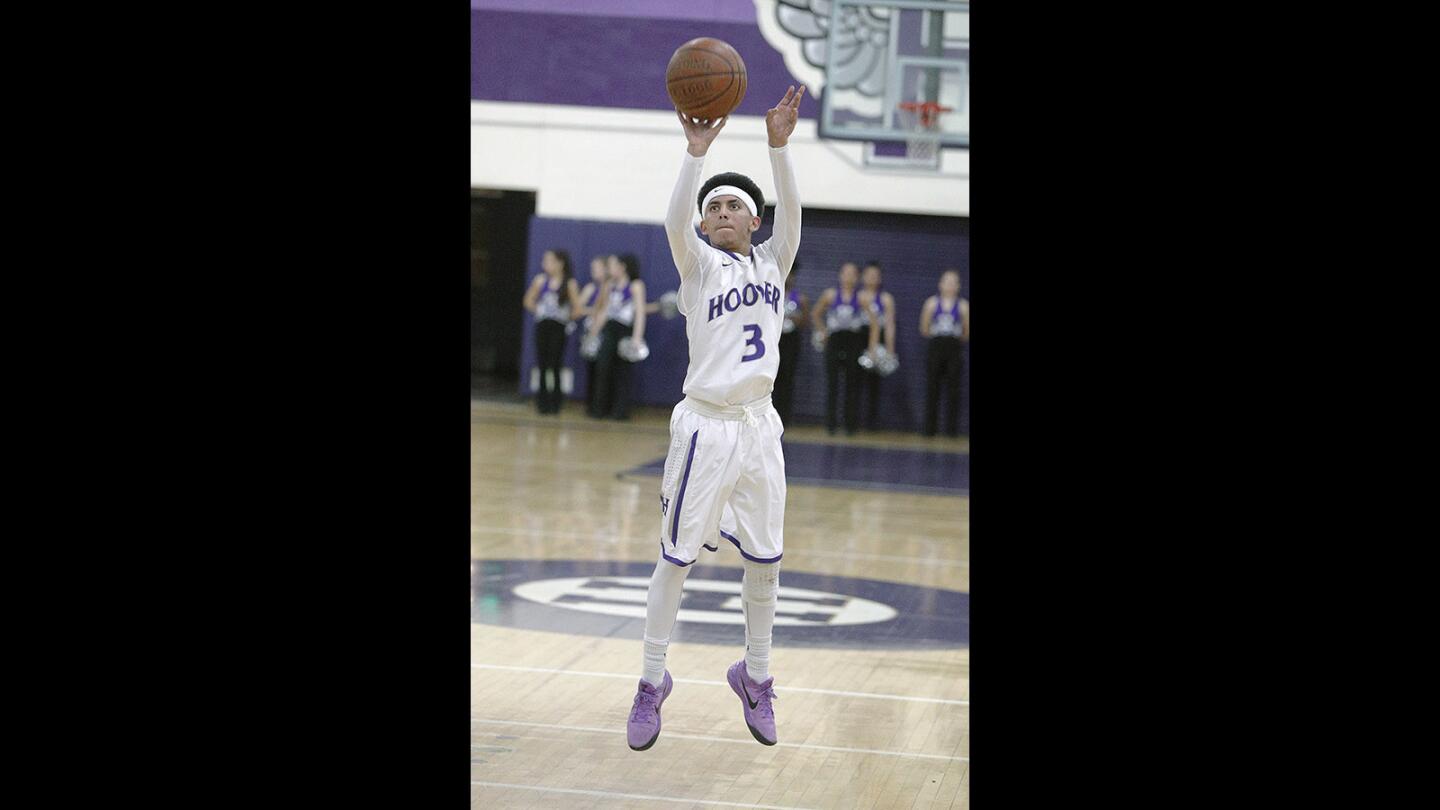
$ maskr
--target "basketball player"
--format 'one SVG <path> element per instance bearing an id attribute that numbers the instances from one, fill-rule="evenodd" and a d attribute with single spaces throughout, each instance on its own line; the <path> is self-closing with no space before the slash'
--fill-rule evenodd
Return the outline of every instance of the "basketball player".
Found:
<path id="1" fill-rule="evenodd" d="M 744 570 L 741 593 L 747 652 L 727 671 L 727 681 L 741 702 L 744 719 L 753 736 L 764 745 L 776 744 L 773 680 L 768 671 L 781 556 L 786 485 L 780 438 L 784 428 L 770 398 L 779 359 L 783 289 L 800 241 L 800 205 L 788 145 L 805 87 L 792 87 L 766 117 L 770 164 L 778 195 L 773 238 L 758 246 L 750 243 L 764 210 L 764 197 L 755 182 L 737 173 L 722 173 L 700 184 L 705 155 L 727 120 L 694 120 L 678 112 L 688 145 L 666 217 L 666 232 L 680 279 L 678 306 L 685 318 L 690 357 L 681 400 L 672 413 L 670 446 L 661 487 L 661 553 L 649 586 L 643 649 L 643 670 L 628 722 L 628 743 L 633 750 L 647 750 L 660 735 L 662 705 L 673 685 L 664 663 L 688 567 L 719 532 L 722 515 L 734 521 L 735 531 L 719 534 L 740 549 Z M 697 236 L 691 224 L 697 206 L 708 244 Z"/>
<path id="2" fill-rule="evenodd" d="M 792 416 L 795 375 L 800 348 L 808 321 L 808 302 L 805 296 L 794 289 L 795 280 L 801 264 L 796 260 L 785 280 L 784 320 L 779 344 L 780 360 L 774 390 L 774 403 L 784 425 L 790 425 Z"/>
<path id="3" fill-rule="evenodd" d="M 827 387 L 826 424 L 829 434 L 835 435 L 837 427 L 837 401 L 838 387 L 842 379 L 845 387 L 845 405 L 844 422 L 847 435 L 854 435 L 858 428 L 860 367 L 857 360 L 866 347 L 866 333 L 869 329 L 857 287 L 859 273 L 855 262 L 844 262 L 840 269 L 838 288 L 827 288 L 817 302 L 811 318 L 817 332 L 823 332 L 826 352 Z"/>
<path id="4" fill-rule="evenodd" d="M 865 264 L 862 276 L 863 287 L 860 296 L 862 308 L 870 325 L 867 350 L 873 355 L 875 349 L 882 344 L 893 357 L 895 350 L 895 307 L 893 295 L 882 290 L 882 271 L 878 260 L 871 260 Z M 867 371 L 862 368 L 862 378 L 867 400 L 866 417 L 867 429 L 874 430 L 877 426 L 880 395 L 880 381 L 882 376 L 874 366 Z"/>
<path id="5" fill-rule="evenodd" d="M 936 434 L 938 404 L 943 380 L 948 397 L 946 412 L 946 431 L 949 436 L 958 436 L 958 416 L 963 355 L 962 344 L 969 341 L 968 301 L 960 297 L 961 282 L 958 270 L 950 269 L 943 273 L 939 285 L 939 295 L 929 297 L 921 308 L 920 333 L 928 339 L 927 360 L 927 398 L 923 434 L 929 437 Z"/>
<path id="6" fill-rule="evenodd" d="M 577 308 L 576 315 L 584 317 L 581 326 L 581 341 L 591 336 L 598 336 L 602 324 L 600 320 L 601 302 L 607 299 L 609 294 L 608 277 L 608 256 L 598 255 L 591 259 L 591 279 L 580 292 L 581 305 Z M 587 386 L 586 401 L 587 413 L 593 412 L 596 383 L 595 358 L 591 357 L 585 360 L 587 368 Z"/>
<path id="7" fill-rule="evenodd" d="M 631 372 L 632 363 L 618 353 L 619 342 L 628 336 L 641 343 L 645 332 L 646 316 L 645 284 L 640 278 L 639 258 L 629 253 L 610 257 L 610 293 L 602 309 L 601 345 L 597 355 L 595 371 L 598 383 L 590 415 L 596 418 L 610 417 L 624 422 L 629 419 Z"/>
<path id="8" fill-rule="evenodd" d="M 535 277 L 523 300 L 524 307 L 535 315 L 538 364 L 540 371 L 540 386 L 536 396 L 537 411 L 542 414 L 559 414 L 563 396 L 560 386 L 560 374 L 566 335 L 566 326 L 570 323 L 572 307 L 579 303 L 580 295 L 572 273 L 570 256 L 565 250 L 551 250 L 544 251 L 541 264 L 543 272 Z"/>

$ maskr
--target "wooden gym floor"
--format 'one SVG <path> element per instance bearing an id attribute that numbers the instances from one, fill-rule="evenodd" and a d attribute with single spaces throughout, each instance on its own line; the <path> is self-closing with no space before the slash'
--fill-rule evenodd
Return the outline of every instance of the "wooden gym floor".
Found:
<path id="1" fill-rule="evenodd" d="M 724 673 L 744 652 L 737 603 L 740 556 L 723 540 L 692 567 L 667 661 L 675 686 L 662 711 L 663 731 L 652 749 L 634 753 L 625 743 L 625 726 L 640 671 L 645 582 L 658 557 L 659 511 L 657 464 L 668 448 L 668 410 L 638 409 L 631 423 L 590 421 L 573 401 L 556 417 L 542 417 L 527 403 L 475 400 L 472 404 L 471 797 L 474 808 L 965 808 L 969 806 L 968 441 L 883 433 L 835 438 L 817 427 L 797 426 L 786 431 L 787 473 L 797 468 L 805 484 L 790 477 L 779 605 L 772 654 L 779 745 L 766 747 L 752 739 Z"/>

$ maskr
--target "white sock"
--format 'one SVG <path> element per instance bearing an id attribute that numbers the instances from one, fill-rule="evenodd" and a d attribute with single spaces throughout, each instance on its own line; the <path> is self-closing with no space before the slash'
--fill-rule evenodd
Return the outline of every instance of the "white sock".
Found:
<path id="1" fill-rule="evenodd" d="M 753 681 L 762 682 L 769 678 L 769 670 L 772 631 L 776 605 L 779 564 L 754 563 L 746 560 L 742 589 L 742 605 L 746 629 L 746 650 L 745 659 L 747 674 Z"/>
<path id="2" fill-rule="evenodd" d="M 653 686 L 659 688 L 662 684 L 669 638 L 661 639 L 653 639 L 646 635 L 643 642 L 643 672 L 642 679 Z"/>
<path id="3" fill-rule="evenodd" d="M 662 684 L 669 638 L 675 622 L 683 592 L 683 583 L 690 567 L 679 567 L 662 559 L 657 562 L 647 594 L 647 613 L 644 634 L 642 679 L 659 689 Z"/>

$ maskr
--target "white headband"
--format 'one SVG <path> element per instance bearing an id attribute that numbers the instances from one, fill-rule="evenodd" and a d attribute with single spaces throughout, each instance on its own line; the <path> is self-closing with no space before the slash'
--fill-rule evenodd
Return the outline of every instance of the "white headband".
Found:
<path id="1" fill-rule="evenodd" d="M 709 192 L 704 199 L 701 206 L 702 216 L 709 203 L 717 196 L 733 195 L 746 205 L 752 216 L 758 216 L 754 200 L 743 190 L 737 187 L 728 185 L 722 185 L 716 187 Z"/>

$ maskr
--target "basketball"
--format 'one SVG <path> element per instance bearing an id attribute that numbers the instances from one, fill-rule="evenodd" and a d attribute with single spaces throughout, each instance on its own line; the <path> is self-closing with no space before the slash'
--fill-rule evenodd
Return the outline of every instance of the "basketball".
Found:
<path id="1" fill-rule="evenodd" d="M 746 68 L 738 52 L 726 42 L 714 38 L 702 37 L 686 42 L 672 55 L 666 70 L 666 86 L 669 97 L 680 111 L 695 118 L 714 119 L 728 115 L 739 106 L 745 95 L 747 86 Z"/>

